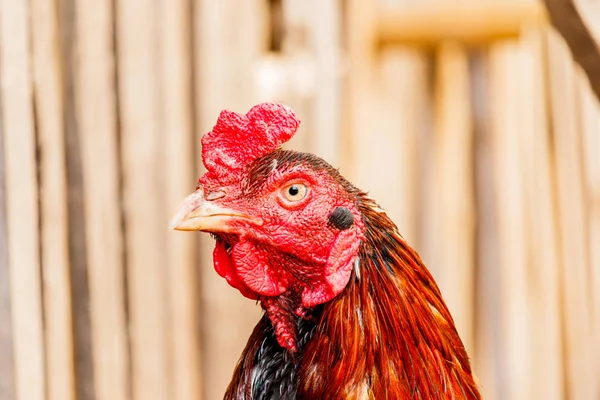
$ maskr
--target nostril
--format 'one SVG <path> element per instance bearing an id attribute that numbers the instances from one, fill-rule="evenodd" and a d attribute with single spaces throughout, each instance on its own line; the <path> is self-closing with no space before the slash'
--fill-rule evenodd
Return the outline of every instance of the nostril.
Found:
<path id="1" fill-rule="evenodd" d="M 212 191 L 205 195 L 205 199 L 209 201 L 215 200 L 221 198 L 225 196 L 225 192 L 223 191 L 218 190 L 216 191 Z"/>

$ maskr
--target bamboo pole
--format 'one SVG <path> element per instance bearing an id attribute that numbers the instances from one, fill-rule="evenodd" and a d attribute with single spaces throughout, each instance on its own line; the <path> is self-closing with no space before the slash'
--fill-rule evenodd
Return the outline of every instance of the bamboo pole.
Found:
<path id="1" fill-rule="evenodd" d="M 319 8 L 320 12 L 312 13 L 307 9 L 310 18 L 307 22 L 311 41 L 314 49 L 316 74 L 315 81 L 315 93 L 311 113 L 314 119 L 313 128 L 310 132 L 314 144 L 313 151 L 334 166 L 339 166 L 341 152 L 339 148 L 342 116 L 341 99 L 341 91 L 342 83 L 340 71 L 341 58 L 340 49 L 342 42 L 342 19 L 341 15 L 342 5 L 340 0 L 314 0 L 310 3 L 306 2 L 304 6 Z"/>
<path id="2" fill-rule="evenodd" d="M 416 166 L 408 164 L 415 161 L 415 121 L 419 114 L 418 109 L 423 105 L 415 95 L 413 107 L 406 109 L 402 93 L 416 90 L 423 81 L 419 75 L 419 55 L 404 49 L 385 49 L 373 65 L 371 86 L 364 100 L 374 112 L 364 122 L 369 124 L 368 135 L 363 131 L 354 131 L 352 140 L 355 146 L 351 157 L 354 174 L 354 182 L 376 200 L 398 226 L 401 234 L 405 237 L 415 238 L 414 214 L 409 214 L 414 205 L 415 193 L 407 184 L 416 174 Z"/>
<path id="3" fill-rule="evenodd" d="M 35 148 L 34 118 L 31 99 L 32 91 L 29 73 L 31 64 L 29 47 L 30 39 L 28 24 L 30 14 L 29 3 L 1 0 L 0 5 L 0 71 L 3 131 L 5 154 L 7 231 L 8 235 L 8 257 L 10 281 L 13 336 L 16 400 L 41 400 L 45 398 L 44 354 L 40 266 L 38 223 L 39 219 Z"/>
<path id="4" fill-rule="evenodd" d="M 435 173 L 436 201 L 437 206 L 435 212 L 437 225 L 436 234 L 437 263 L 439 284 L 445 300 L 453 316 L 457 329 L 470 356 L 474 357 L 474 331 L 472 306 L 474 298 L 474 230 L 475 224 L 472 173 L 472 148 L 473 136 L 468 59 L 465 49 L 456 43 L 444 42 L 438 50 L 436 60 L 436 78 L 434 157 L 436 165 Z"/>
<path id="5" fill-rule="evenodd" d="M 31 4 L 32 10 L 31 27 L 32 31 L 34 88 L 40 153 L 41 241 L 46 353 L 46 372 L 49 400 L 73 400 L 75 395 L 74 357 L 72 327 L 70 279 L 68 247 L 68 229 L 64 127 L 63 122 L 63 108 L 61 88 L 61 71 L 56 8 L 57 3 L 43 0 L 33 0 Z"/>
<path id="6" fill-rule="evenodd" d="M 556 198 L 553 191 L 553 169 L 548 121 L 546 77 L 547 71 L 543 33 L 536 30 L 525 30 L 519 45 L 522 52 L 520 63 L 522 111 L 521 115 L 522 137 L 522 144 L 524 152 L 522 173 L 525 182 L 524 191 L 528 219 L 526 220 L 527 232 L 529 287 L 531 331 L 528 340 L 530 349 L 529 356 L 536 362 L 531 374 L 529 399 L 564 399 L 564 374 L 562 358 L 563 351 L 560 321 L 560 303 L 559 260 L 556 212 Z"/>
<path id="7" fill-rule="evenodd" d="M 597 2 L 586 0 L 543 0 L 553 25 L 564 38 L 570 49 L 572 57 L 581 67 L 586 74 L 589 80 L 589 85 L 594 92 L 598 100 L 600 100 L 600 28 L 598 28 L 597 22 L 600 15 L 600 7 Z"/>
<path id="8" fill-rule="evenodd" d="M 591 308 L 589 290 L 586 271 L 587 253 L 585 237 L 585 222 L 582 180 L 581 136 L 577 118 L 577 103 L 578 95 L 575 83 L 575 69 L 564 42 L 559 41 L 556 36 L 551 35 L 549 43 L 550 83 L 550 94 L 554 141 L 554 152 L 556 167 L 556 191 L 558 198 L 559 244 L 561 259 L 562 303 L 563 311 L 562 320 L 565 337 L 565 366 L 567 374 L 566 392 L 568 398 L 581 399 L 594 398 L 596 376 L 594 369 L 593 353 L 590 349 L 590 343 L 597 343 L 597 338 L 592 339 L 590 322 Z"/>
<path id="9" fill-rule="evenodd" d="M 422 54 L 403 47 L 386 47 L 378 54 L 374 46 L 375 42 L 374 11 L 372 3 L 350 2 L 347 8 L 347 21 L 346 25 L 349 65 L 345 90 L 345 118 L 342 122 L 340 154 L 341 172 L 378 201 L 398 226 L 401 233 L 414 246 L 418 242 L 417 223 L 417 192 L 415 184 L 419 171 L 417 152 L 417 141 L 426 104 L 426 63 Z M 404 93 L 414 93 L 412 97 L 407 97 Z"/>
<path id="10" fill-rule="evenodd" d="M 91 400 L 95 398 L 94 389 L 94 367 L 90 305 L 90 297 L 88 259 L 86 240 L 85 202 L 81 139 L 77 121 L 77 105 L 75 96 L 76 66 L 75 58 L 76 46 L 75 40 L 76 34 L 75 2 L 70 0 L 59 0 L 57 11 L 60 43 L 57 45 L 62 57 L 61 68 L 61 83 L 65 153 L 66 161 L 68 232 L 76 232 L 80 234 L 69 235 L 69 257 L 72 328 L 75 375 L 75 397 L 79 400 Z"/>
<path id="11" fill-rule="evenodd" d="M 498 226 L 498 234 L 500 270 L 499 281 L 501 331 L 500 342 L 503 350 L 501 355 L 503 367 L 498 373 L 502 384 L 499 388 L 499 398 L 507 398 L 516 400 L 529 399 L 528 392 L 531 371 L 533 367 L 528 353 L 529 317 L 526 240 L 526 228 L 523 222 L 527 216 L 523 196 L 524 183 L 522 174 L 523 166 L 522 141 L 521 113 L 519 61 L 522 56 L 514 44 L 502 43 L 494 45 L 490 50 L 491 120 L 495 182 L 494 190 L 497 196 L 496 215 Z"/>
<path id="12" fill-rule="evenodd" d="M 76 118 L 80 128 L 81 153 L 83 172 L 87 259 L 89 284 L 95 400 L 130 399 L 129 378 L 130 380 L 124 288 L 123 237 L 121 229 L 118 149 L 117 144 L 117 126 L 113 40 L 113 26 L 111 1 L 77 0 L 75 5 L 77 10 L 75 34 L 77 38 L 75 77 Z"/>
<path id="13" fill-rule="evenodd" d="M 417 184 L 422 168 L 418 154 L 419 150 L 418 138 L 424 131 L 422 123 L 427 119 L 425 112 L 428 107 L 426 93 L 428 89 L 427 80 L 427 58 L 425 54 L 406 47 L 391 47 L 382 49 L 375 72 L 377 76 L 374 83 L 376 109 L 381 117 L 374 119 L 371 135 L 363 135 L 376 148 L 356 156 L 367 168 L 362 175 L 361 188 L 372 190 L 373 197 L 382 204 L 398 227 L 401 234 L 411 245 L 420 251 L 418 229 L 418 219 L 421 206 L 418 201 L 419 195 Z M 385 173 L 374 174 L 374 171 L 385 171 Z M 413 92 L 412 96 L 405 95 Z"/>
<path id="14" fill-rule="evenodd" d="M 477 249 L 476 254 L 476 319 L 476 351 L 472 366 L 479 383 L 483 398 L 490 400 L 501 399 L 500 392 L 503 385 L 497 378 L 503 364 L 497 361 L 502 360 L 503 350 L 500 344 L 500 307 L 501 303 L 499 283 L 500 269 L 498 231 L 498 219 L 496 215 L 497 201 L 493 188 L 497 186 L 493 158 L 493 136 L 491 116 L 493 106 L 490 101 L 490 71 L 487 52 L 475 52 L 470 65 L 472 85 L 473 112 L 475 175 Z"/>
<path id="15" fill-rule="evenodd" d="M 349 66 L 346 83 L 346 103 L 344 107 L 347 117 L 344 122 L 342 129 L 345 144 L 342 150 L 346 156 L 341 159 L 341 170 L 345 172 L 345 176 L 352 181 L 357 181 L 360 185 L 360 162 L 355 158 L 365 151 L 360 141 L 364 134 L 372 129 L 371 125 L 373 108 L 373 95 L 372 91 L 373 79 L 372 75 L 375 64 L 375 11 L 372 2 L 366 2 L 358 0 L 349 0 L 346 6 L 347 36 L 346 40 Z"/>
<path id="16" fill-rule="evenodd" d="M 5 158 L 2 116 L 0 112 L 0 400 L 11 400 L 16 398 L 15 388 L 13 341 L 11 307 L 10 276 L 8 254 L 8 240 L 5 189 Z M 0 90 L 0 104 L 2 104 L 1 98 L 2 94 Z"/>
<path id="17" fill-rule="evenodd" d="M 387 48 L 378 53 L 375 47 L 375 7 L 371 2 L 350 1 L 347 7 L 347 21 L 346 25 L 349 67 L 346 78 L 345 113 L 341 138 L 344 144 L 341 149 L 341 173 L 372 196 L 399 226 L 401 234 L 414 240 L 416 236 L 414 214 L 409 215 L 413 208 L 416 195 L 408 186 L 417 173 L 412 164 L 416 148 L 415 137 L 418 124 L 419 108 L 423 106 L 423 97 L 415 96 L 411 105 L 412 109 L 407 109 L 403 92 L 418 92 L 423 89 L 425 79 L 422 74 L 423 63 L 418 55 L 404 48 Z"/>
<path id="18" fill-rule="evenodd" d="M 269 2 L 269 24 L 279 24 L 282 28 L 281 32 L 271 32 L 270 39 L 280 40 L 279 49 L 258 57 L 262 65 L 258 71 L 256 81 L 262 83 L 262 89 L 255 94 L 262 100 L 281 102 L 292 108 L 301 120 L 301 124 L 293 138 L 281 147 L 306 152 L 314 152 L 319 141 L 323 142 L 323 138 L 317 139 L 315 130 L 319 123 L 316 118 L 315 99 L 318 95 L 316 89 L 316 81 L 318 74 L 316 65 L 317 59 L 314 49 L 318 46 L 326 46 L 329 39 L 322 40 L 318 45 L 311 36 L 317 23 L 311 24 L 307 21 L 310 16 L 309 8 L 314 6 L 313 0 L 304 1 L 290 0 L 274 0 Z M 324 18 L 330 5 L 325 0 L 318 6 L 322 10 L 318 18 Z M 277 79 L 271 71 L 278 71 L 282 79 Z M 326 88 L 332 82 L 328 82 L 322 89 Z M 289 33 L 284 33 L 283 28 Z M 266 88 L 270 89 L 267 94 Z"/>
<path id="19" fill-rule="evenodd" d="M 595 371 L 594 376 L 600 376 L 600 344 L 597 340 L 600 336 L 600 104 L 590 90 L 589 84 L 581 73 L 577 73 L 577 79 L 580 96 L 580 122 L 582 137 L 583 169 L 583 183 L 585 194 L 585 201 L 587 212 L 587 224 L 588 264 L 588 279 L 591 298 L 589 299 L 591 306 L 592 316 L 591 320 L 592 332 L 590 345 L 595 349 Z M 596 384 L 595 397 L 600 397 L 600 384 Z"/>
<path id="20" fill-rule="evenodd" d="M 255 67 L 266 42 L 265 33 L 265 2 L 258 0 L 225 0 L 219 1 L 204 0 L 195 2 L 195 41 L 196 113 L 198 120 L 196 135 L 198 154 L 201 149 L 199 142 L 200 136 L 212 129 L 221 110 L 226 109 L 244 113 L 257 103 L 266 99 L 257 99 L 253 78 Z M 215 241 L 206 234 L 200 234 L 200 300 L 202 305 L 201 326 L 203 363 L 211 367 L 203 370 L 203 398 L 208 399 L 222 398 L 242 350 L 259 318 L 261 311 L 255 303 L 244 298 L 214 272 L 212 257 Z M 198 164 L 197 172 L 203 168 Z M 202 160 L 199 153 L 196 160 Z M 237 27 L 232 32 L 231 26 Z"/>
<path id="21" fill-rule="evenodd" d="M 162 112 L 161 138 L 165 154 L 165 175 L 163 184 L 167 204 L 161 218 L 165 225 L 182 200 L 193 188 L 195 182 L 194 137 L 192 109 L 192 92 L 191 17 L 189 13 L 192 3 L 187 0 L 172 1 L 164 0 L 160 2 L 161 35 L 159 44 L 161 62 Z M 169 310 L 167 331 L 169 363 L 173 379 L 169 398 L 175 400 L 199 400 L 201 395 L 200 344 L 199 325 L 197 263 L 196 241 L 193 235 L 174 231 L 167 234 L 167 252 Z"/>
<path id="22" fill-rule="evenodd" d="M 133 399 L 143 400 L 161 400 L 169 398 L 172 373 L 168 366 L 166 327 L 168 307 L 164 300 L 168 294 L 164 283 L 167 276 L 166 261 L 166 246 L 167 232 L 166 221 L 156 217 L 164 214 L 164 196 L 161 183 L 164 166 L 159 128 L 160 118 L 159 100 L 162 95 L 157 83 L 159 54 L 156 50 L 158 13 L 152 2 L 143 0 L 120 0 L 116 2 L 118 83 L 121 129 L 121 151 L 123 175 L 123 198 L 125 218 L 127 276 L 130 317 L 130 333 Z"/>

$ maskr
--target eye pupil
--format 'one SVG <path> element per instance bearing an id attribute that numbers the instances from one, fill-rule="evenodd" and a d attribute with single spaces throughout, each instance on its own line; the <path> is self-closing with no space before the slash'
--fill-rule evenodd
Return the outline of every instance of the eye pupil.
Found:
<path id="1" fill-rule="evenodd" d="M 306 198 L 308 190 L 305 184 L 299 183 L 294 184 L 292 183 L 282 188 L 280 194 L 287 202 L 297 203 Z"/>
<path id="2" fill-rule="evenodd" d="M 291 196 L 295 196 L 298 195 L 300 190 L 299 189 L 297 185 L 293 185 L 289 187 L 288 192 Z"/>

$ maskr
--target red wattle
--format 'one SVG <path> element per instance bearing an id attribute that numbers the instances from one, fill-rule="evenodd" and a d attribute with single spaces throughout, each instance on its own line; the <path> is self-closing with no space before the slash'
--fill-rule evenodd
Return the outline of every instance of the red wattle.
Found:
<path id="1" fill-rule="evenodd" d="M 242 295 L 250 299 L 254 300 L 258 299 L 257 293 L 253 291 L 242 281 L 238 275 L 230 255 L 227 252 L 224 241 L 217 241 L 213 254 L 214 267 L 217 273 L 222 277 L 224 277 L 231 286 L 239 290 Z"/>
<path id="2" fill-rule="evenodd" d="M 284 292 L 288 289 L 292 277 L 278 265 L 273 267 L 266 250 L 257 248 L 254 244 L 248 241 L 240 241 L 235 244 L 233 250 L 232 255 L 238 275 L 246 286 L 263 296 L 276 296 Z"/>

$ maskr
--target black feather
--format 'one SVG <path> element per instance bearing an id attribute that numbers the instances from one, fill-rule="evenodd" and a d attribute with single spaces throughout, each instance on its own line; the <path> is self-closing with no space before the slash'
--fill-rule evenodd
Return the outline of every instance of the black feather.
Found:
<path id="1" fill-rule="evenodd" d="M 280 400 L 293 399 L 297 397 L 298 382 L 296 378 L 298 366 L 302 360 L 278 344 L 273 327 L 266 313 L 263 317 L 264 337 L 255 357 L 251 374 L 252 400 Z M 300 318 L 297 325 L 299 354 L 302 354 L 302 349 L 315 333 L 316 325 L 313 321 L 308 321 Z"/>

